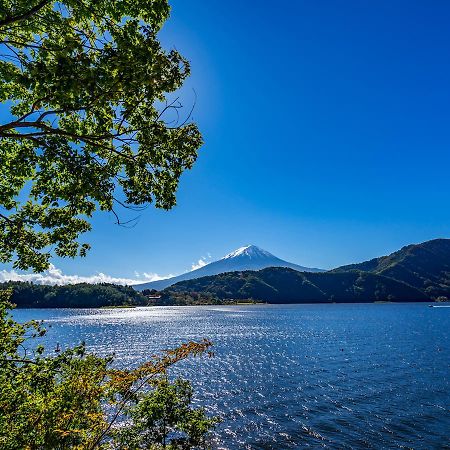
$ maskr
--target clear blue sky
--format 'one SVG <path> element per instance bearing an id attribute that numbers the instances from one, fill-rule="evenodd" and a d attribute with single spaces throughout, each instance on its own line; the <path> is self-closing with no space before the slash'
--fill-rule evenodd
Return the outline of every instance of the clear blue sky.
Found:
<path id="1" fill-rule="evenodd" d="M 86 275 L 101 271 L 110 275 L 134 278 L 134 271 L 164 274 L 184 272 L 201 257 L 210 254 L 213 260 L 242 245 L 254 243 L 285 259 L 303 265 L 328 268 L 385 254 L 409 243 L 450 235 L 450 1 L 305 1 L 293 0 L 280 2 L 172 0 L 172 17 L 159 36 L 167 48 L 175 47 L 191 61 L 193 74 L 181 96 L 187 106 L 193 101 L 192 87 L 198 95 L 194 117 L 206 139 L 195 168 L 183 176 L 178 196 L 179 205 L 171 212 L 146 210 L 134 229 L 115 227 L 112 216 L 98 215 L 94 221 L 94 230 L 87 238 L 94 248 L 85 260 L 55 260 L 55 265 L 67 273 Z"/>

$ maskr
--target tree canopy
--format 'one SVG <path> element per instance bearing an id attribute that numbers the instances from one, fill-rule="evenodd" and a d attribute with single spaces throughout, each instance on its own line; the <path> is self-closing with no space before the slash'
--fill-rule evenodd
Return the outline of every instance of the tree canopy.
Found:
<path id="1" fill-rule="evenodd" d="M 96 210 L 112 212 L 120 224 L 117 206 L 140 208 L 150 204 L 168 210 L 176 204 L 175 196 L 181 174 L 193 165 L 202 142 L 197 126 L 190 121 L 190 113 L 180 114 L 181 103 L 170 94 L 180 88 L 190 72 L 189 62 L 175 50 L 164 51 L 156 35 L 171 11 L 166 0 L 63 0 L 0 0 L 0 100 L 2 104 L 0 131 L 0 262 L 12 262 L 16 268 L 40 271 L 47 269 L 51 256 L 69 257 L 84 256 L 89 248 L 89 244 L 80 242 L 80 235 L 90 230 L 90 219 Z"/>
<path id="2" fill-rule="evenodd" d="M 8 281 L 10 282 L 0 283 L 0 293 L 6 290 L 11 291 L 11 296 L 10 300 L 19 308 L 92 308 L 122 306 L 147 306 L 149 302 L 146 297 L 131 287 L 104 283 L 100 284 L 92 284 L 84 283 L 52 286 L 36 284 L 29 282 L 20 282 Z"/>

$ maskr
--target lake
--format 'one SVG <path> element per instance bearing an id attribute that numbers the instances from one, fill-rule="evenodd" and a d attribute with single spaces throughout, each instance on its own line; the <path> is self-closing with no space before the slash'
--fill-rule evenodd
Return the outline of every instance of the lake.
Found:
<path id="1" fill-rule="evenodd" d="M 46 344 L 53 349 L 58 341 L 62 347 L 86 341 L 89 349 L 101 354 L 115 353 L 119 365 L 136 365 L 159 350 L 173 347 L 182 342 L 207 338 L 215 343 L 215 358 L 202 358 L 183 362 L 177 369 L 193 381 L 196 393 L 196 402 L 206 407 L 209 413 L 222 416 L 223 422 L 217 427 L 216 448 L 246 449 L 327 448 L 331 449 L 388 448 L 439 449 L 450 448 L 450 308 L 430 308 L 425 304 L 333 304 L 327 305 L 260 305 L 185 307 L 162 307 L 101 310 L 43 309 L 15 310 L 14 315 L 17 320 L 43 319 L 49 327 Z"/>

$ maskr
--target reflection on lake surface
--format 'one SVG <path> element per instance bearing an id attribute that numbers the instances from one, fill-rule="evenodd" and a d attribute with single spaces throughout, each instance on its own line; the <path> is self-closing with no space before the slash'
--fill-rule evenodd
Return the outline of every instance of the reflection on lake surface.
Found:
<path id="1" fill-rule="evenodd" d="M 208 338 L 215 343 L 215 358 L 186 361 L 178 366 L 178 371 L 194 381 L 197 402 L 205 406 L 211 414 L 219 415 L 224 419 L 217 429 L 218 448 L 274 449 L 295 448 L 403 448 L 426 449 L 450 448 L 450 369 L 450 308 L 428 308 L 426 304 L 354 304 L 350 305 L 271 305 L 183 307 L 165 307 L 101 310 L 16 310 L 13 315 L 19 320 L 44 319 L 50 328 L 46 340 L 48 347 L 73 345 L 84 340 L 90 349 L 101 354 L 116 353 L 118 364 L 135 365 L 161 349 L 171 348 L 182 342 Z"/>

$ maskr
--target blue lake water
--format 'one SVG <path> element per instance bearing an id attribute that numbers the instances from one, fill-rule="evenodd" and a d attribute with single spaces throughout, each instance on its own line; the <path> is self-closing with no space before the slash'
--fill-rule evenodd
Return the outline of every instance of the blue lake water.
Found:
<path id="1" fill-rule="evenodd" d="M 327 448 L 332 449 L 389 448 L 450 449 L 450 308 L 430 308 L 425 304 L 343 304 L 337 305 L 271 305 L 183 307 L 162 307 L 108 310 L 16 310 L 13 315 L 19 320 L 44 319 L 50 328 L 46 340 L 49 347 L 72 345 L 84 340 L 90 349 L 101 354 L 117 354 L 117 364 L 136 365 L 161 349 L 173 347 L 182 342 L 206 337 L 215 342 L 215 357 L 182 362 L 178 370 L 193 381 L 196 392 L 196 402 L 206 407 L 211 414 L 220 415 L 224 421 L 217 427 L 216 448 L 250 449 Z"/>

